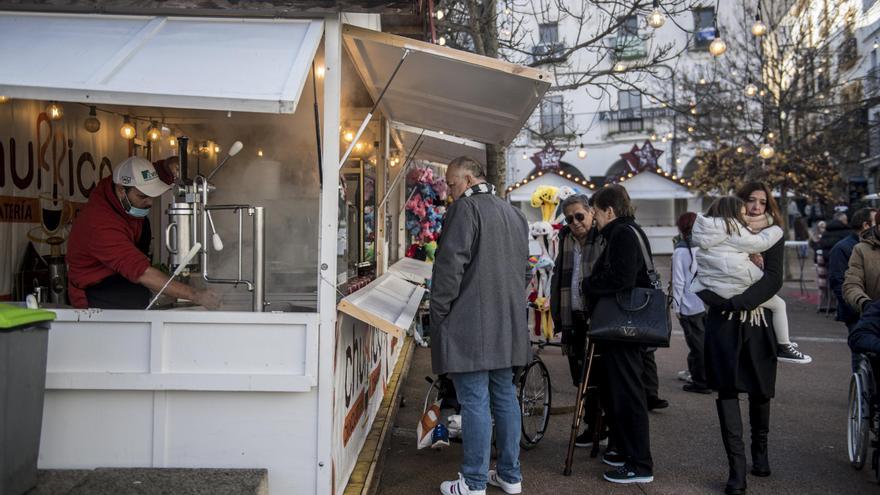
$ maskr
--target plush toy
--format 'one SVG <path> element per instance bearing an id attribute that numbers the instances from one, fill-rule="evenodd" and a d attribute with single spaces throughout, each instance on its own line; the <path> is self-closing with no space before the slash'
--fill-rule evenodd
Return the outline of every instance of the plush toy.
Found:
<path id="1" fill-rule="evenodd" d="M 558 188 L 557 197 L 560 202 L 576 194 L 576 191 L 572 188 L 568 186 L 562 186 Z"/>
<path id="2" fill-rule="evenodd" d="M 542 219 L 546 222 L 550 222 L 559 202 L 559 199 L 557 194 L 558 188 L 551 186 L 539 186 L 531 196 L 531 205 L 536 208 L 540 208 L 542 212 Z"/>
<path id="3" fill-rule="evenodd" d="M 434 181 L 434 189 L 437 193 L 438 197 L 441 201 L 445 201 L 448 195 L 448 185 L 445 180 L 441 178 Z"/>
<path id="4" fill-rule="evenodd" d="M 420 194 L 417 191 L 410 199 L 406 204 L 406 209 L 413 212 L 417 217 L 422 218 L 425 216 L 425 204 Z"/>
<path id="5" fill-rule="evenodd" d="M 424 245 L 425 250 L 428 261 L 433 263 L 435 259 L 437 244 L 436 240 L 432 240 Z"/>

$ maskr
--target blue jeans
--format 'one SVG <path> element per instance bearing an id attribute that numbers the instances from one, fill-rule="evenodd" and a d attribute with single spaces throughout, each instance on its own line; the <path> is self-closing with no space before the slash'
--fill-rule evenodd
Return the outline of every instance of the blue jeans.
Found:
<path id="1" fill-rule="evenodd" d="M 506 482 L 515 483 L 522 480 L 519 459 L 521 428 L 521 413 L 513 380 L 513 372 L 511 368 L 495 370 L 448 374 L 454 383 L 458 400 L 461 406 L 463 459 L 460 472 L 471 490 L 486 490 L 492 439 L 492 419 L 494 414 L 495 424 L 498 476 Z"/>

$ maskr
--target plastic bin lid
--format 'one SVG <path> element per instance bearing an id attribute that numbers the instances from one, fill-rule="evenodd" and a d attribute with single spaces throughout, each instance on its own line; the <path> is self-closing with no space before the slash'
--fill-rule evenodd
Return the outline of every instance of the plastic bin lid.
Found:
<path id="1" fill-rule="evenodd" d="M 37 323 L 52 321 L 57 317 L 54 312 L 42 309 L 31 309 L 8 304 L 0 303 L 0 330 L 5 329 L 10 329 Z"/>

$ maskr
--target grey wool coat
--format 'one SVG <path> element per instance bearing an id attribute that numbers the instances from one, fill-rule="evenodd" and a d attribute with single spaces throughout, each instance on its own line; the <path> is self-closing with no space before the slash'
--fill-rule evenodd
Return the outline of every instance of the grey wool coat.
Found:
<path id="1" fill-rule="evenodd" d="M 529 358 L 530 342 L 527 325 L 526 285 L 530 272 L 528 261 L 528 227 L 524 214 L 493 194 L 474 194 L 457 200 L 448 208 L 437 250 L 433 271 L 430 308 L 432 363 L 434 373 L 470 372 L 524 366 Z"/>

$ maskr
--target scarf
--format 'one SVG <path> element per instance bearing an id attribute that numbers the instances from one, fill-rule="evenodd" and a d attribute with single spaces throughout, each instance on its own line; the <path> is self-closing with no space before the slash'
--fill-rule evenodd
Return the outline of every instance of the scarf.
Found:
<path id="1" fill-rule="evenodd" d="M 475 194 L 496 194 L 496 189 L 494 185 L 485 182 L 473 186 L 464 191 L 463 196 L 465 197 L 469 197 Z"/>
<path id="2" fill-rule="evenodd" d="M 561 326 L 563 353 L 571 352 L 567 347 L 574 325 L 571 304 L 571 290 L 581 290 L 582 281 L 590 276 L 593 268 L 604 250 L 605 242 L 603 237 L 598 234 L 597 229 L 593 228 L 589 233 L 586 241 L 581 249 L 581 280 L 572 280 L 574 259 L 574 243 L 578 242 L 574 235 L 569 231 L 560 244 L 560 256 L 562 264 L 559 273 L 559 301 L 553 301 L 560 309 L 559 315 Z M 589 307 L 589 302 L 585 294 L 581 294 L 584 308 Z"/>

